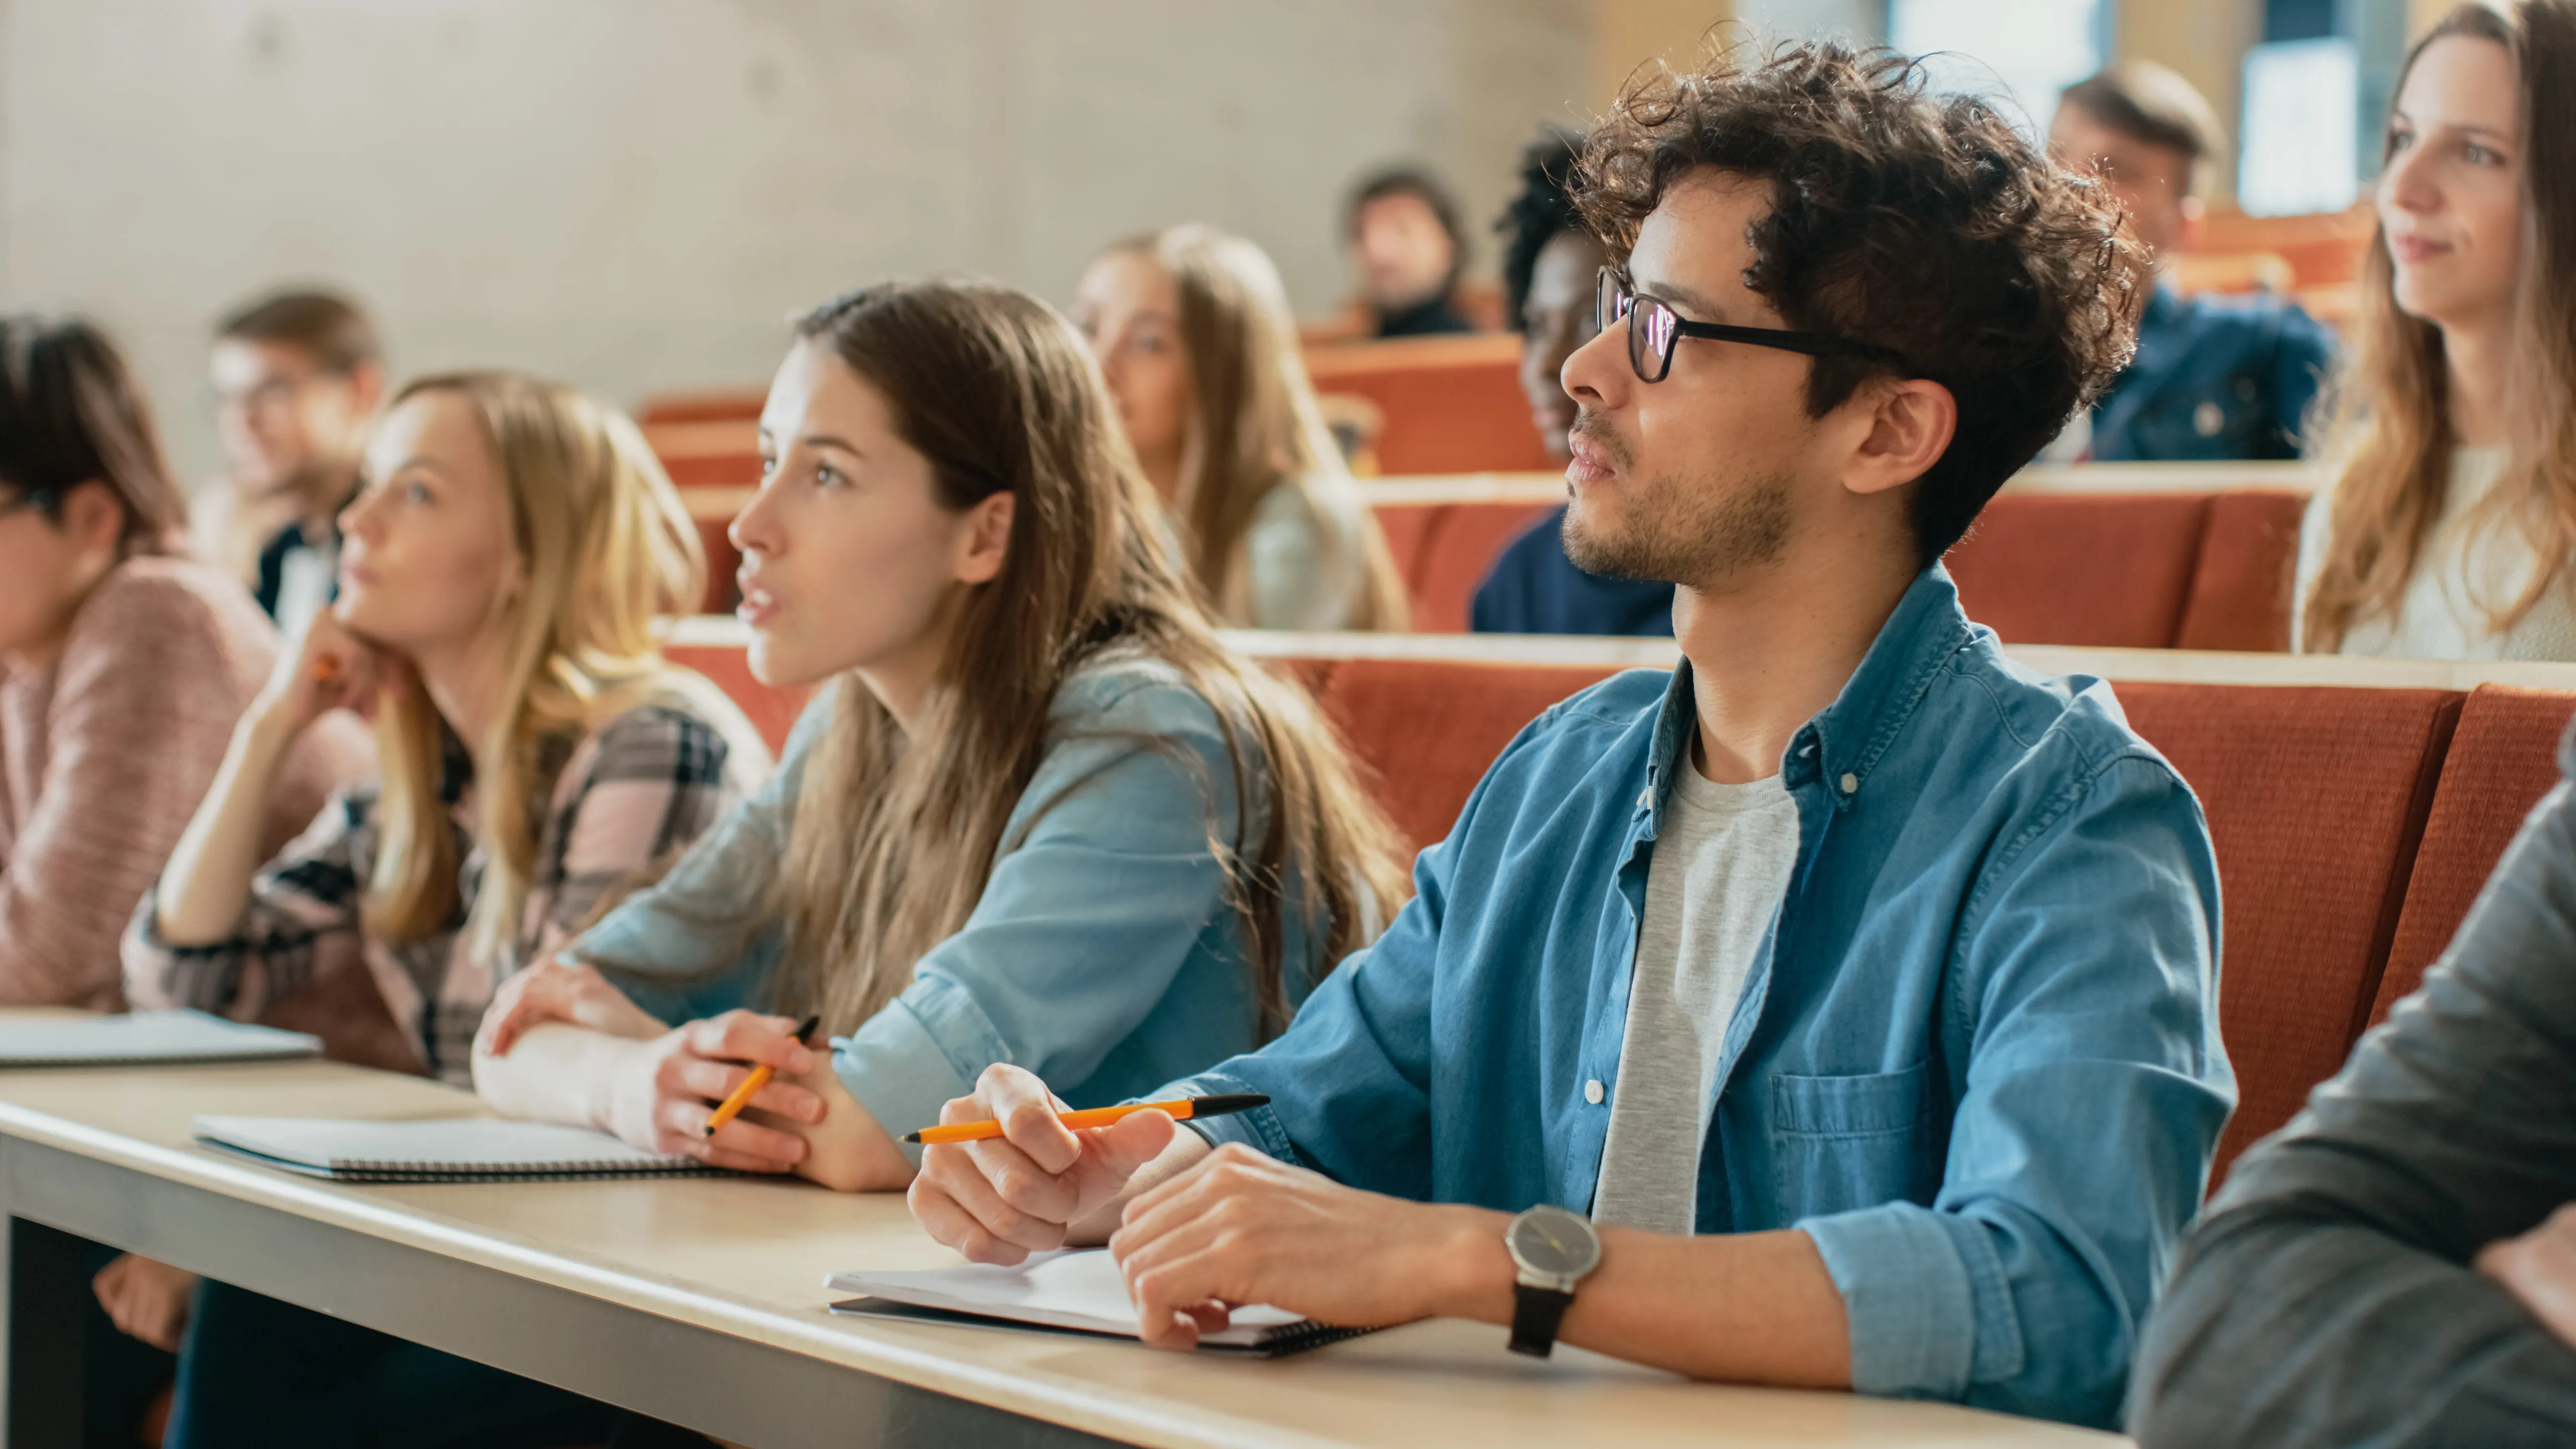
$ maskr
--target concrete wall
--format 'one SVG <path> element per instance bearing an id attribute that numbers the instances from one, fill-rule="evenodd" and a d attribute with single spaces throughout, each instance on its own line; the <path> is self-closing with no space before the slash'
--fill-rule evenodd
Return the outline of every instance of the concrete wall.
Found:
<path id="1" fill-rule="evenodd" d="M 624 401 L 653 389 L 756 381 L 775 364 L 787 312 L 887 274 L 964 269 L 995 275 L 1061 301 L 1095 245 L 1131 229 L 1195 218 L 1243 231 L 1273 252 L 1303 310 L 1328 311 L 1347 291 L 1337 234 L 1342 189 L 1364 166 L 1418 156 L 1452 176 L 1479 226 L 1502 202 L 1516 151 L 1542 118 L 1579 116 L 1595 102 L 1590 0 L 406 0 L 0 0 L 0 304 L 87 310 L 113 327 L 142 364 L 182 467 L 197 475 L 215 464 L 201 368 L 205 329 L 236 298 L 288 278 L 348 286 L 382 313 L 398 372 L 472 363 L 509 363 L 571 378 Z"/>

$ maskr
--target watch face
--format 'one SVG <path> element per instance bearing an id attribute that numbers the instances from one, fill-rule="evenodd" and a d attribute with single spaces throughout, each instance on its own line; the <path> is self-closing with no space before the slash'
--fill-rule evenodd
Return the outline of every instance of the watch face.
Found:
<path id="1" fill-rule="evenodd" d="M 1588 1272 L 1597 1264 L 1600 1243 L 1589 1222 L 1577 1215 L 1551 1206 L 1532 1209 L 1514 1220 L 1507 1241 L 1515 1257 L 1526 1270 L 1553 1276 L 1578 1276 Z"/>

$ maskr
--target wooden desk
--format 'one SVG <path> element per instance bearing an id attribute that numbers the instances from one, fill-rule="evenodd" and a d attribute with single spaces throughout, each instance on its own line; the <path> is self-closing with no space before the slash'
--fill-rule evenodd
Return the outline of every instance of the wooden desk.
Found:
<path id="1" fill-rule="evenodd" d="M 6 1443 L 21 1449 L 77 1443 L 79 1334 L 64 1332 L 88 1287 L 74 1233 L 754 1446 L 1146 1443 L 1151 1446 L 1486 1445 L 1898 1446 L 2119 1444 L 2113 1437 L 1942 1406 L 1698 1384 L 1572 1349 L 1543 1364 L 1507 1354 L 1500 1329 L 1460 1323 L 1419 1324 L 1270 1363 L 1179 1357 L 1108 1341 L 830 1318 L 821 1279 L 835 1268 L 932 1266 L 955 1260 L 917 1231 L 897 1194 L 838 1197 L 793 1181 L 707 1180 L 349 1187 L 261 1169 L 189 1145 L 195 1112 L 400 1118 L 464 1115 L 473 1099 L 432 1082 L 318 1062 L 190 1068 L 0 1072 L 0 1208 L 7 1214 Z"/>

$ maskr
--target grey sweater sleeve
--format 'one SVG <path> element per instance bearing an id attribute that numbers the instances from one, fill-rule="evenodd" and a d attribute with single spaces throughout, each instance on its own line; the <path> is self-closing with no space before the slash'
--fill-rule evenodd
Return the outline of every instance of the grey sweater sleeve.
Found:
<path id="1" fill-rule="evenodd" d="M 2484 1244 L 2528 1231 L 2576 1194 L 2576 783 L 2576 733 L 2559 746 L 2563 781 L 2534 811 L 2421 992 L 2400 1006 L 2286 1130 L 2247 1153 L 2188 1239 L 2163 1302 L 2152 1317 L 2133 1379 L 2130 1430 L 2146 1449 L 2174 1446 L 2517 1446 L 2576 1442 L 2576 1353 L 2468 1263 Z"/>

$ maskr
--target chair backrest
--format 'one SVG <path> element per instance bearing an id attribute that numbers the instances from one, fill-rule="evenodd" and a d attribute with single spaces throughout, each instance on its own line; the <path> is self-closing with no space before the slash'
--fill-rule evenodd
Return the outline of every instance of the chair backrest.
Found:
<path id="1" fill-rule="evenodd" d="M 1308 348 L 1305 359 L 1318 392 L 1364 397 L 1382 411 L 1386 422 L 1374 448 L 1378 470 L 1387 475 L 1438 474 L 1549 469 L 1552 461 L 1532 422 L 1530 408 L 1519 382 L 1520 342 L 1516 335 L 1494 334 Z"/>
<path id="2" fill-rule="evenodd" d="M 2303 489 L 2258 486 L 2213 494 L 2190 590 L 2173 645 L 2189 650 L 2283 652 L 2290 646 L 2293 581 L 2300 526 L 2310 495 Z"/>
<path id="3" fill-rule="evenodd" d="M 1999 494 L 1985 507 L 1971 532 L 1945 556 L 1966 613 L 2008 642 L 2146 648 L 2171 647 L 2179 633 L 2208 526 L 2211 493 L 2075 494 L 2071 493 Z"/>
<path id="4" fill-rule="evenodd" d="M 2371 1025 L 2385 1019 L 2395 1004 L 2420 986 L 2424 973 L 2444 952 L 2530 810 L 2559 778 L 2555 746 L 2576 713 L 2576 694 L 2481 684 L 2467 695 L 2427 817 L 2401 913 L 2370 1016 Z"/>
<path id="5" fill-rule="evenodd" d="M 2221 1025 L 2239 1081 L 2240 1103 L 2221 1143 L 2213 1187 L 2242 1148 L 2287 1122 L 2315 1085 L 2339 1070 L 2375 996 L 2461 696 L 2451 690 L 2260 686 L 2130 682 L 2115 686 L 2129 719 L 2191 785 L 2207 816 L 2220 871 L 2222 896 Z"/>
<path id="6" fill-rule="evenodd" d="M 1406 842 L 1415 850 L 1445 838 L 1478 781 L 1513 736 L 1550 706 L 1617 671 L 1607 666 L 1506 665 L 1477 662 L 1356 659 L 1337 664 L 1319 697 L 1325 712 L 1341 733 Z"/>

